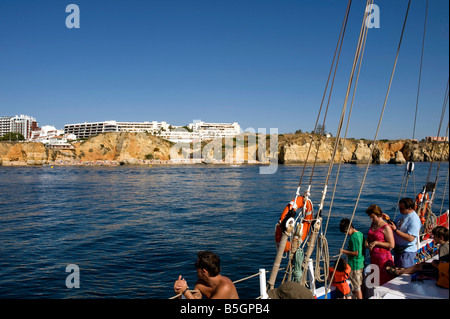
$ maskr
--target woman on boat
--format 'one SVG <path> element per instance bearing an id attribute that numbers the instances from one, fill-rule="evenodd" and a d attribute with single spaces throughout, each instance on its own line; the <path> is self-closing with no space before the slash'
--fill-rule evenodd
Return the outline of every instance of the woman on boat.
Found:
<path id="1" fill-rule="evenodd" d="M 395 248 L 395 243 L 392 229 L 388 226 L 387 222 L 383 220 L 383 213 L 379 205 L 373 204 L 366 210 L 366 214 L 371 218 L 372 222 L 367 238 L 367 247 L 369 247 L 371 263 L 377 265 L 379 269 L 380 278 L 379 279 L 379 284 L 380 286 L 394 277 L 386 271 L 386 267 L 394 265 L 391 249 Z"/>

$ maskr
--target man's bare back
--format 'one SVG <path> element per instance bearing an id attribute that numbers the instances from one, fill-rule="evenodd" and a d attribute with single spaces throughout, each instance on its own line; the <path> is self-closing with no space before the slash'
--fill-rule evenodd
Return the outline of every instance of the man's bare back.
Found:
<path id="1" fill-rule="evenodd" d="M 239 299 L 238 293 L 234 284 L 229 278 L 220 274 L 220 258 L 215 254 L 209 251 L 200 251 L 198 254 L 198 258 L 196 263 L 197 275 L 198 279 L 194 291 L 190 291 L 186 281 L 180 274 L 179 279 L 175 281 L 174 288 L 175 293 L 183 295 L 186 299 L 201 299 L 203 295 L 209 299 Z"/>
<path id="2" fill-rule="evenodd" d="M 211 285 L 206 282 L 202 280 L 198 280 L 195 286 L 195 288 L 199 290 L 206 298 L 211 299 L 239 299 L 238 293 L 232 281 L 227 277 L 219 275 L 214 278 L 213 284 Z"/>

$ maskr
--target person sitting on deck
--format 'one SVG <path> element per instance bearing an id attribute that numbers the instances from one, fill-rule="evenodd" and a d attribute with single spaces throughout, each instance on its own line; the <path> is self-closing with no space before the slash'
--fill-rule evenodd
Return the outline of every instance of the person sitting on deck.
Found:
<path id="1" fill-rule="evenodd" d="M 438 226 L 433 229 L 432 234 L 436 245 L 440 245 L 439 248 L 439 261 L 434 260 L 430 263 L 423 262 L 407 268 L 391 267 L 386 267 L 386 270 L 394 276 L 398 276 L 404 274 L 413 274 L 419 272 L 424 275 L 430 275 L 438 278 L 436 285 L 443 288 L 449 288 L 449 229 L 442 226 Z"/>
<path id="2" fill-rule="evenodd" d="M 186 281 L 180 274 L 179 279 L 175 281 L 174 288 L 175 293 L 183 295 L 186 299 L 202 299 L 203 294 L 207 299 L 239 299 L 237 291 L 233 282 L 227 277 L 220 274 L 220 257 L 210 251 L 200 251 L 197 255 L 197 261 L 195 265 L 197 272 L 198 279 L 194 291 L 190 291 Z"/>

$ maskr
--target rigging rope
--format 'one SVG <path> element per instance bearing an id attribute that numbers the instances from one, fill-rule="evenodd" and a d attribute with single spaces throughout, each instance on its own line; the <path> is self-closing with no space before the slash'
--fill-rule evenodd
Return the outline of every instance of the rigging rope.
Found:
<path id="1" fill-rule="evenodd" d="M 439 161 L 433 188 L 431 197 L 427 203 L 426 220 L 424 227 L 425 225 L 425 230 L 426 232 L 431 233 L 432 229 L 434 228 L 436 219 L 436 215 L 433 213 L 431 208 L 434 201 L 437 183 L 441 165 L 445 149 L 447 142 L 444 142 L 444 144 L 441 151 L 441 156 L 439 157 Z M 447 123 L 447 127 L 445 136 L 449 135 L 448 134 L 449 125 Z M 422 210 L 424 205 L 426 204 L 424 202 L 421 206 Z"/>
<path id="2" fill-rule="evenodd" d="M 352 0 L 349 0 L 347 6 L 340 32 L 338 40 L 331 65 L 322 99 L 320 106 L 313 133 L 311 137 L 311 141 L 306 157 L 303 167 L 295 198 L 294 203 L 297 201 L 297 197 L 300 196 L 300 189 L 308 160 L 315 135 L 316 135 L 317 128 L 320 117 L 322 111 L 323 105 L 333 71 L 334 67 L 334 72 L 331 85 L 329 94 L 331 95 L 334 83 L 337 67 L 339 63 L 340 55 L 349 15 Z M 311 173 L 310 184 L 306 193 L 305 194 L 305 206 L 310 194 L 312 176 L 313 176 L 318 154 L 316 155 L 312 171 Z M 270 287 L 271 285 L 272 287 L 274 283 L 278 265 L 277 257 L 274 263 L 273 271 L 269 280 Z M 309 233 L 300 247 L 304 247 L 307 242 L 309 243 L 311 238 Z M 286 272 L 290 271 L 292 268 L 292 258 L 290 258 Z M 296 225 L 302 225 L 302 220 Z M 327 111 L 329 106 L 329 100 L 328 98 Z M 320 144 L 318 145 L 317 150 L 320 148 Z M 310 227 L 310 229 L 314 229 L 314 227 Z M 318 141 L 320 142 L 320 136 Z M 286 276 L 285 274 L 283 281 Z M 303 275 L 306 273 L 304 271 Z"/>
<path id="3" fill-rule="evenodd" d="M 315 275 L 315 280 L 321 282 L 325 282 L 325 286 L 326 286 L 328 274 L 329 272 L 329 261 L 330 257 L 329 256 L 328 243 L 326 238 L 324 235 L 320 235 L 317 242 L 316 258 Z M 319 265 L 322 261 L 323 263 L 323 268 Z M 321 271 L 323 269 L 323 277 L 322 279 Z"/>
<path id="4" fill-rule="evenodd" d="M 419 72 L 418 87 L 417 92 L 416 103 L 415 114 L 413 130 L 412 139 L 416 138 L 415 137 L 416 119 L 417 119 L 418 105 L 420 88 L 421 80 L 422 69 L 423 57 L 424 48 L 426 31 L 427 20 L 428 4 L 428 0 L 427 0 L 426 5 L 425 14 L 425 18 L 423 34 L 422 43 L 421 56 Z"/>
<path id="5" fill-rule="evenodd" d="M 446 89 L 443 106 L 442 108 L 440 122 L 437 134 L 439 137 L 442 124 L 443 118 L 444 120 L 445 112 L 447 107 L 447 103 L 449 98 L 449 81 L 448 79 Z M 432 149 L 430 153 L 431 153 L 431 159 L 430 166 L 427 178 L 426 183 L 428 183 L 430 179 L 433 162 L 432 160 L 434 152 L 435 147 L 437 142 L 435 139 L 432 144 Z"/>
<path id="6" fill-rule="evenodd" d="M 358 65 L 358 61 L 362 58 L 361 53 L 363 52 L 366 41 L 367 35 L 366 19 L 367 19 L 368 12 L 365 11 L 360 31 L 357 47 L 354 58 L 351 72 L 347 87 L 344 103 L 342 109 L 341 116 L 339 121 L 337 133 L 331 158 L 326 178 L 323 194 L 317 215 L 320 216 L 323 206 L 326 194 L 328 182 L 330 177 L 340 139 L 341 132 L 345 116 L 348 100 L 353 82 L 353 79 L 355 74 L 356 66 Z M 366 7 L 373 4 L 373 0 L 367 0 Z M 355 91 L 356 89 L 356 83 L 355 85 Z"/>
<path id="7" fill-rule="evenodd" d="M 401 46 L 408 16 L 411 2 L 411 0 L 409 0 L 402 29 L 400 38 L 395 59 L 389 82 L 388 88 L 386 94 L 381 113 L 377 128 L 371 149 L 371 155 L 369 158 L 364 175 L 362 180 L 361 185 L 350 221 L 350 225 L 352 223 L 359 201 L 365 181 L 367 175 L 368 169 L 370 165 L 374 149 L 374 146 L 377 139 L 382 120 L 385 110 L 386 106 L 396 67 Z M 335 268 L 331 277 L 329 286 L 325 286 L 326 290 L 325 291 L 325 295 L 326 297 L 333 281 L 334 276 L 337 268 Z M 345 242 L 348 236 L 348 232 L 347 230 L 341 249 L 344 249 Z M 343 254 L 340 252 L 337 263 Z"/>
<path id="8" fill-rule="evenodd" d="M 359 62 L 357 75 L 354 88 L 353 89 L 353 93 L 347 121 L 346 129 L 342 143 L 341 151 L 339 161 L 339 163 L 336 175 L 333 191 L 328 214 L 324 235 L 326 235 L 328 227 L 331 214 L 332 206 L 333 208 L 334 199 L 337 187 L 337 183 L 339 178 L 340 169 L 342 164 L 343 157 L 348 130 L 352 112 L 356 93 L 356 89 L 358 84 L 361 67 L 362 63 L 362 59 L 364 54 L 366 39 L 367 41 L 367 36 L 368 28 L 364 28 L 364 32 L 367 33 L 363 35 L 364 41 L 362 47 L 361 53 L 359 58 Z M 371 4 L 374 2 L 372 0 Z"/>
<path id="9" fill-rule="evenodd" d="M 413 128 L 411 141 L 415 140 L 415 134 L 417 118 L 420 91 L 422 70 L 424 50 L 425 41 L 426 33 L 427 20 L 428 4 L 428 0 L 427 0 L 426 4 L 425 13 L 423 33 L 422 42 L 420 63 L 419 72 L 417 92 L 416 99 L 415 112 Z M 411 146 L 409 159 L 406 165 L 404 174 L 397 202 L 398 203 L 401 198 L 406 196 L 407 187 L 411 173 L 413 177 L 414 187 L 413 192 L 414 196 L 416 195 L 415 188 L 415 182 L 413 156 L 413 147 Z M 395 205 L 394 220 L 397 214 L 398 206 L 399 205 Z"/>
<path id="10" fill-rule="evenodd" d="M 440 213 L 438 214 L 442 215 L 442 212 L 444 204 L 445 197 L 448 184 L 449 176 L 449 174 L 450 170 L 447 170 L 446 182 L 445 184 L 444 191 L 443 195 L 440 209 Z M 448 134 L 447 137 L 448 139 Z"/>
<path id="11" fill-rule="evenodd" d="M 331 94 L 335 78 L 337 67 L 339 62 L 342 45 L 345 33 L 352 0 L 349 0 L 339 36 L 336 46 L 332 62 L 326 84 L 319 110 L 311 140 L 303 167 L 298 187 L 297 193 L 299 193 L 306 167 L 310 153 L 316 133 L 318 124 L 322 110 L 330 79 L 334 67 L 334 73 L 330 90 L 330 96 Z M 310 185 L 311 183 L 317 158 L 317 153 L 313 166 L 310 179 Z M 329 102 L 328 101 L 327 108 L 328 110 Z M 320 143 L 317 149 L 319 149 Z M 335 59 L 337 55 L 337 60 Z M 334 64 L 336 60 L 336 65 Z"/>
<path id="12" fill-rule="evenodd" d="M 423 192 L 422 198 L 418 206 L 417 212 L 424 211 L 425 217 L 424 229 L 424 233 L 431 232 L 430 227 L 433 227 L 433 218 L 437 217 L 432 213 L 431 207 L 433 203 L 441 164 L 440 160 L 437 168 L 435 180 L 431 190 L 427 190 L 430 181 L 432 168 L 435 156 L 437 141 L 433 140 L 432 144 L 432 148 L 430 154 L 430 165 L 428 173 L 426 182 L 422 194 Z M 442 109 L 441 114 L 440 122 L 437 135 L 439 138 L 442 124 L 445 114 L 449 97 L 449 81 L 447 81 L 447 85 Z M 431 197 L 427 201 L 425 195 L 426 193 L 427 195 L 429 191 L 431 191 Z M 445 148 L 445 142 L 441 152 L 441 157 L 442 159 Z M 449 134 L 448 133 L 448 123 L 447 127 L 445 135 Z"/>
<path id="13" fill-rule="evenodd" d="M 294 259 L 295 261 L 292 276 L 293 274 L 293 278 L 292 281 L 295 282 L 299 283 L 301 282 L 302 274 L 302 266 L 304 255 L 303 249 L 299 247 L 295 255 Z"/>
<path id="14" fill-rule="evenodd" d="M 352 68 L 349 81 L 347 87 L 345 99 L 342 109 L 337 132 L 332 155 L 330 161 L 322 196 L 318 211 L 316 215 L 313 230 L 313 236 L 311 236 L 310 240 L 303 264 L 303 274 L 302 283 L 306 283 L 306 274 L 308 267 L 308 261 L 314 248 L 315 241 L 319 235 L 319 231 L 321 228 L 321 215 L 326 195 L 328 182 L 330 177 L 340 139 L 341 132 L 345 116 L 347 104 L 355 73 L 356 67 L 361 54 L 363 45 L 367 36 L 366 27 L 365 23 L 368 15 L 368 11 L 365 11 L 363 17 L 357 47 L 355 51 Z M 316 253 L 316 261 L 319 260 L 319 264 L 322 257 L 321 254 L 322 252 L 318 250 Z M 373 0 L 367 0 L 366 7 L 372 2 L 373 4 Z M 316 153 L 316 159 L 317 161 L 317 156 L 320 145 L 320 143 Z M 329 259 L 329 257 L 325 257 L 325 259 Z M 323 236 L 322 233 L 319 238 Z M 327 268 L 328 264 L 324 267 Z"/>

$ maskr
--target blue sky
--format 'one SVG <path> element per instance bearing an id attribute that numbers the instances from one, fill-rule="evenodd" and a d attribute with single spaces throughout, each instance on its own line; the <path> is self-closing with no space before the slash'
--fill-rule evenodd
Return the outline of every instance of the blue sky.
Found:
<path id="1" fill-rule="evenodd" d="M 239 122 L 242 128 L 278 128 L 279 132 L 311 131 L 314 126 L 347 3 L 346 0 L 318 0 L 312 1 L 290 0 L 157 0 L 140 1 L 108 0 L 34 1 L 0 0 L 0 115 L 27 114 L 36 117 L 40 125 L 52 125 L 63 129 L 64 124 L 88 121 L 165 121 L 174 125 L 185 125 L 196 119 L 212 122 Z M 373 139 L 392 68 L 408 0 L 377 0 L 380 11 L 380 29 L 370 28 L 348 137 Z M 425 7 L 426 0 L 413 0 L 402 47 L 379 137 L 388 139 L 411 138 L 416 98 Z M 445 0 L 431 0 L 429 8 L 416 139 L 436 134 L 449 72 L 449 2 Z M 326 127 L 327 131 L 335 134 L 343 103 L 366 1 L 354 0 L 352 6 Z M 66 29 L 66 5 L 76 3 L 80 9 L 80 29 Z"/>

